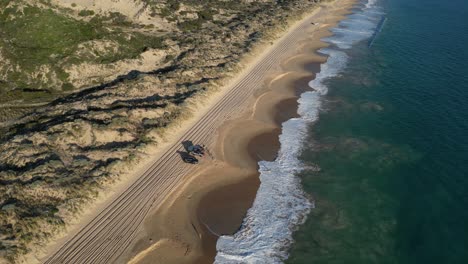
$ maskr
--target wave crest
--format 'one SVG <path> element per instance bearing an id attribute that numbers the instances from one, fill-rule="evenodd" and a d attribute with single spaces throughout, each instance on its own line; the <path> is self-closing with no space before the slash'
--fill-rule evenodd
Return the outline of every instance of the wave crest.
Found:
<path id="1" fill-rule="evenodd" d="M 259 161 L 261 183 L 252 207 L 248 211 L 241 227 L 237 233 L 231 236 L 222 236 L 218 239 L 215 263 L 237 264 L 242 263 L 282 263 L 288 256 L 288 248 L 293 241 L 292 235 L 297 226 L 303 223 L 314 205 L 303 190 L 297 173 L 307 168 L 298 158 L 303 148 L 303 141 L 307 136 L 310 125 L 318 119 L 322 96 L 328 92 L 326 80 L 338 76 L 346 66 L 348 58 L 345 50 L 351 48 L 354 44 L 370 37 L 378 21 L 379 11 L 375 4 L 376 0 L 369 0 L 366 5 L 361 5 L 360 9 L 339 24 L 337 29 L 333 30 L 334 35 L 323 40 L 332 44 L 330 48 L 320 49 L 320 53 L 328 55 L 327 62 L 321 65 L 321 70 L 309 84 L 313 91 L 303 93 L 298 101 L 299 105 L 298 113 L 301 117 L 291 119 L 283 123 L 280 139 L 281 147 L 277 158 L 274 162 Z"/>

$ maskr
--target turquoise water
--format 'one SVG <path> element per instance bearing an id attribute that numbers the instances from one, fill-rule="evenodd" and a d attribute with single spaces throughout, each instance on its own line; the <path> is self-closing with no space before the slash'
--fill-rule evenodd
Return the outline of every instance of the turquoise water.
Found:
<path id="1" fill-rule="evenodd" d="M 289 263 L 468 263 L 468 27 L 468 0 L 388 0 L 377 2 L 379 9 L 372 21 L 376 26 L 379 16 L 386 16 L 388 21 L 370 49 L 367 45 L 368 38 L 347 47 L 335 43 L 334 50 L 346 52 L 346 66 L 339 75 L 322 82 L 328 87 L 328 94 L 323 98 L 319 120 L 311 126 L 302 159 L 307 164 L 320 166 L 320 172 L 306 171 L 301 173 L 303 187 L 316 202 L 306 221 L 294 235 L 295 243 L 290 251 Z M 367 2 L 363 1 L 356 12 Z"/>

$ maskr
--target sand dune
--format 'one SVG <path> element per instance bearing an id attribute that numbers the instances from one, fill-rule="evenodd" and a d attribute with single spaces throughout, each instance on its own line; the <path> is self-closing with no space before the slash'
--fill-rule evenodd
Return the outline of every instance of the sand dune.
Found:
<path id="1" fill-rule="evenodd" d="M 259 158 L 272 159 L 278 146 L 274 144 L 279 132 L 280 121 L 294 114 L 294 110 L 282 115 L 272 115 L 267 113 L 279 113 L 274 109 L 283 109 L 282 113 L 294 108 L 294 99 L 297 91 L 293 88 L 280 89 L 282 78 L 275 80 L 272 75 L 276 74 L 288 63 L 285 59 L 296 53 L 301 40 L 313 34 L 315 38 L 320 38 L 327 29 L 310 23 L 319 20 L 331 25 L 339 19 L 341 15 L 334 15 L 335 6 L 329 6 L 319 10 L 295 25 L 284 37 L 266 50 L 251 67 L 246 69 L 233 85 L 226 88 L 212 103 L 200 112 L 197 118 L 187 125 L 173 143 L 162 150 L 163 154 L 157 157 L 148 169 L 143 172 L 130 186 L 112 201 L 67 241 L 44 259 L 44 263 L 123 263 L 136 256 L 131 263 L 182 263 L 181 257 L 189 256 L 186 261 L 191 262 L 198 260 L 205 262 L 210 259 L 213 248 L 214 234 L 230 228 L 242 220 L 242 214 L 237 213 L 232 216 L 238 219 L 224 227 L 198 222 L 186 222 L 175 226 L 181 229 L 174 233 L 164 225 L 171 225 L 171 218 L 154 218 L 154 214 L 162 215 L 171 213 L 171 209 L 187 210 L 179 216 L 197 215 L 197 210 L 179 199 L 186 200 L 186 189 L 195 185 L 206 193 L 213 190 L 208 184 L 213 182 L 219 186 L 246 181 L 252 188 L 248 190 L 241 185 L 240 189 L 245 189 L 247 198 L 238 205 L 238 212 L 245 211 L 255 194 L 256 162 Z M 206 158 L 198 167 L 183 163 L 177 151 L 183 151 L 181 141 L 190 140 L 194 142 L 207 145 L 214 155 L 214 159 Z M 266 137 L 266 142 L 273 142 L 259 157 L 256 144 L 260 144 Z M 148 237 L 148 222 L 158 229 L 152 233 L 159 237 Z M 304 73 L 294 76 L 300 78 L 312 75 Z M 183 240 L 186 234 L 197 239 Z M 202 197 L 201 190 L 194 202 Z M 164 252 L 155 258 L 154 252 Z M 276 85 L 264 85 L 269 81 Z M 257 136 L 261 136 L 257 140 L 251 141 Z M 170 257 L 177 254 L 181 255 L 175 258 Z M 205 181 L 200 181 L 201 177 L 205 177 Z M 206 230 L 212 233 L 210 238 Z M 256 149 L 254 153 L 248 149 Z"/>

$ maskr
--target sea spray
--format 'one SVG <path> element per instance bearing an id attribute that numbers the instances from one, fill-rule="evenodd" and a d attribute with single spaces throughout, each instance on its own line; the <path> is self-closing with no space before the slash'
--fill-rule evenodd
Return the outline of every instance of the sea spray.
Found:
<path id="1" fill-rule="evenodd" d="M 259 163 L 261 184 L 252 208 L 248 212 L 240 230 L 234 236 L 223 236 L 219 238 L 217 245 L 218 252 L 215 263 L 279 263 L 287 257 L 286 246 L 292 242 L 293 228 L 303 222 L 312 205 L 302 190 L 300 180 L 296 175 L 303 167 L 297 157 L 301 153 L 302 139 L 306 137 L 308 125 L 317 119 L 320 103 L 319 99 L 320 95 L 316 92 L 305 93 L 301 98 L 299 110 L 301 117 L 291 119 L 283 124 L 280 138 L 281 146 L 277 159 L 272 162 L 263 161 Z"/>
<path id="2" fill-rule="evenodd" d="M 328 89 L 324 81 L 330 78 L 338 76 L 341 71 L 345 68 L 348 56 L 344 52 L 328 48 L 324 48 L 318 51 L 318 52 L 324 55 L 328 55 L 327 62 L 321 65 L 321 69 L 314 80 L 310 81 L 308 85 L 316 91 L 321 95 L 325 95 L 328 91 Z M 304 95 L 308 94 L 310 92 L 306 92 Z"/>
<path id="3" fill-rule="evenodd" d="M 341 70 L 346 66 L 346 56 L 343 52 L 324 49 L 319 52 L 329 55 L 327 62 L 321 65 L 321 71 L 317 74 L 316 79 L 308 83 L 315 90 L 303 93 L 298 101 L 299 105 L 298 112 L 301 117 L 291 119 L 283 123 L 280 138 L 281 148 L 277 158 L 274 162 L 259 161 L 261 184 L 252 208 L 248 212 L 239 231 L 232 236 L 223 236 L 219 238 L 217 245 L 218 253 L 216 257 L 216 263 L 280 263 L 287 258 L 288 247 L 292 242 L 292 234 L 296 227 L 304 222 L 307 215 L 313 206 L 313 202 L 308 199 L 301 186 L 300 180 L 297 174 L 306 167 L 297 159 L 302 150 L 303 140 L 307 135 L 310 124 L 317 120 L 320 107 L 320 99 L 327 91 L 326 85 L 322 83 L 327 79 L 338 75 Z"/>
<path id="4" fill-rule="evenodd" d="M 371 36 L 380 12 L 374 8 L 375 1 L 369 1 L 346 20 L 340 23 L 338 27 L 332 30 L 334 35 L 323 40 L 333 45 L 329 48 L 320 49 L 319 52 L 328 56 L 327 62 L 321 65 L 321 70 L 308 85 L 315 90 L 303 93 L 298 101 L 299 105 L 298 112 L 301 117 L 291 119 L 283 123 L 280 138 L 281 147 L 277 158 L 274 162 L 259 161 L 260 179 L 261 183 L 252 207 L 248 212 L 239 231 L 231 236 L 222 236 L 218 239 L 215 263 L 282 263 L 288 256 L 288 248 L 293 241 L 292 235 L 297 226 L 303 223 L 314 204 L 303 191 L 298 173 L 306 168 L 298 158 L 301 153 L 304 139 L 308 133 L 308 127 L 318 119 L 322 96 L 326 94 L 328 90 L 325 81 L 330 78 L 337 76 L 345 68 L 348 58 L 344 50 L 349 48 L 354 44 Z"/>

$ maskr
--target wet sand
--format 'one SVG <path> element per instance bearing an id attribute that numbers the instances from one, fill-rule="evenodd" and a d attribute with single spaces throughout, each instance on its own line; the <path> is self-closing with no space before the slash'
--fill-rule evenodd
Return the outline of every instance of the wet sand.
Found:
<path id="1" fill-rule="evenodd" d="M 145 219 L 145 230 L 140 233 L 138 242 L 133 247 L 130 263 L 213 263 L 216 252 L 216 243 L 218 235 L 233 234 L 238 230 L 247 211 L 251 207 L 260 184 L 258 170 L 258 161 L 263 160 L 271 161 L 275 159 L 280 146 L 278 138 L 281 132 L 281 124 L 288 119 L 297 117 L 298 99 L 301 93 L 309 89 L 308 82 L 314 78 L 326 58 L 315 53 L 319 49 L 327 45 L 319 40 L 331 34 L 329 30 L 348 13 L 353 3 L 351 0 L 342 0 L 331 6 L 325 7 L 331 9 L 323 15 L 316 18 L 319 25 L 311 25 L 310 29 L 284 59 L 280 68 L 265 81 L 264 86 L 252 98 L 250 107 L 243 110 L 243 114 L 236 119 L 225 122 L 213 137 L 217 140 L 211 150 L 214 158 L 205 158 L 199 166 L 203 168 L 187 178 L 185 183 L 161 206 Z"/>

